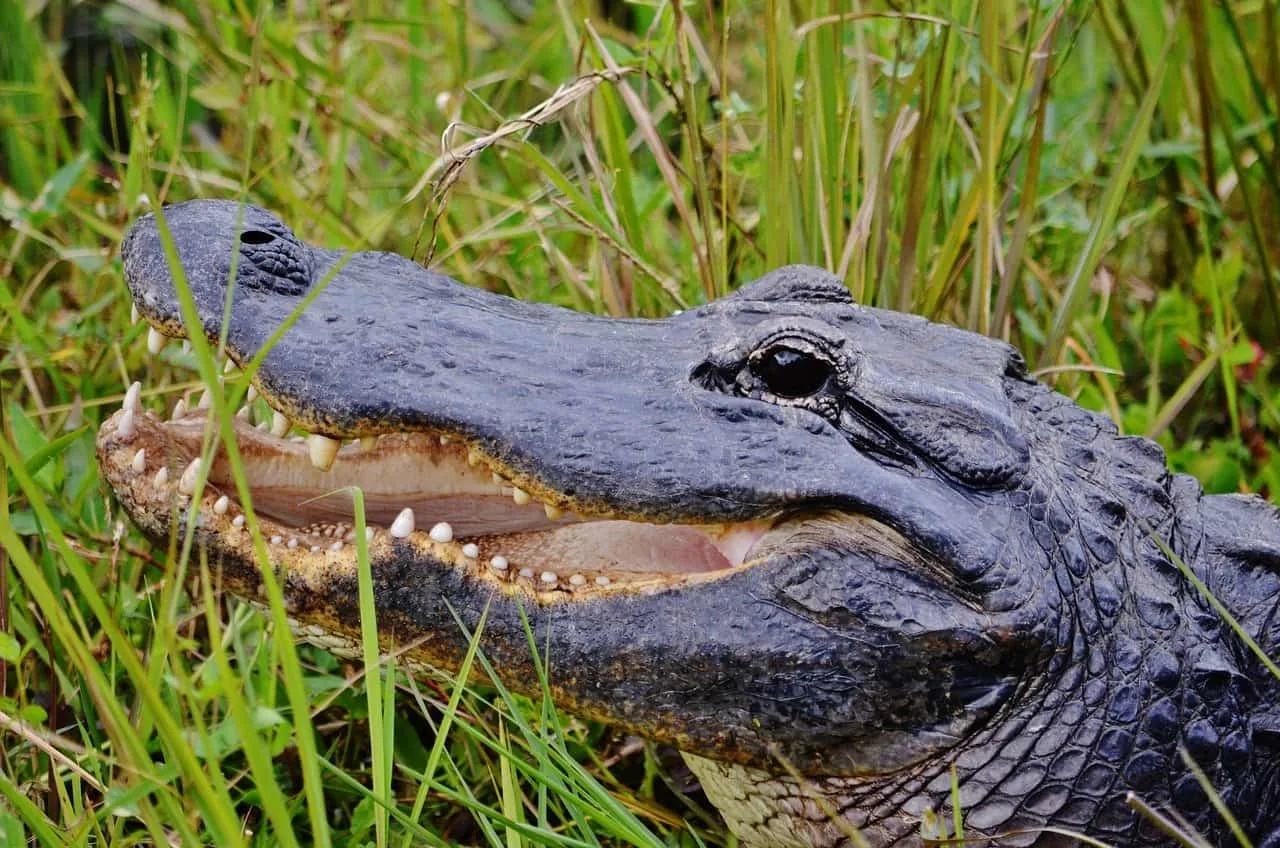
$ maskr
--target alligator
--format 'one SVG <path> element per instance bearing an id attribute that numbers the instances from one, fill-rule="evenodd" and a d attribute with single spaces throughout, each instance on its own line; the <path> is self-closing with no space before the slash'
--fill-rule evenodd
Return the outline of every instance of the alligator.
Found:
<path id="1" fill-rule="evenodd" d="M 1173 844 L 1140 805 L 1220 846 L 1236 842 L 1190 765 L 1194 762 L 1254 845 L 1280 846 L 1280 685 L 1264 661 L 1280 644 L 1280 512 L 1256 496 L 1206 495 L 1192 477 L 1170 473 L 1162 450 L 1034 380 L 1013 346 L 915 316 L 855 304 L 842 280 L 814 267 L 783 266 L 717 300 L 659 320 L 605 318 L 480 291 L 390 253 L 337 251 L 308 245 L 270 212 L 237 202 L 199 199 L 138 219 L 122 244 L 124 276 L 154 353 L 173 338 L 204 339 L 247 373 L 263 419 L 241 409 L 232 430 L 247 485 L 237 488 L 225 447 L 201 449 L 219 403 L 182 401 L 171 416 L 143 409 L 136 384 L 97 437 L 104 478 L 139 529 L 162 545 L 190 528 L 228 592 L 262 603 L 264 551 L 298 635 L 341 654 L 360 654 L 357 548 L 368 550 L 380 645 L 415 670 L 458 670 L 474 634 L 503 681 L 519 692 L 549 693 L 559 707 L 678 749 L 742 845 L 915 846 L 944 831 L 958 801 L 965 834 L 1007 845 L 1063 845 L 1077 832 L 1120 846 Z M 351 487 L 362 489 L 366 531 L 357 535 Z M 178 296 L 176 263 L 191 299 Z"/>

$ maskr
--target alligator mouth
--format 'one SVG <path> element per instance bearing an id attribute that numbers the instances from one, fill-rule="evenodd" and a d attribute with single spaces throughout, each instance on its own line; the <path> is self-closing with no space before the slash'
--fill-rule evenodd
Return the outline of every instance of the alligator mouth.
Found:
<path id="1" fill-rule="evenodd" d="M 483 451 L 454 434 L 430 430 L 369 436 L 345 444 L 324 436 L 303 434 L 273 404 L 255 425 L 252 405 L 241 408 L 233 422 L 253 512 L 276 560 L 311 559 L 329 566 L 354 562 L 356 556 L 353 488 L 362 490 L 368 543 L 375 556 L 383 546 L 412 545 L 424 558 L 466 569 L 472 574 L 512 588 L 568 597 L 621 590 L 656 589 L 730 572 L 749 565 L 780 518 L 731 523 L 651 523 L 584 506 L 531 480 L 523 487 Z M 206 539 L 212 534 L 219 548 L 251 556 L 253 546 L 226 450 L 204 451 L 212 425 L 207 394 L 183 396 L 170 417 L 142 409 L 139 383 L 127 391 L 124 406 L 104 424 L 98 441 L 103 466 L 114 489 L 157 529 L 168 524 L 174 506 L 194 510 Z M 206 474 L 202 458 L 213 456 Z"/>

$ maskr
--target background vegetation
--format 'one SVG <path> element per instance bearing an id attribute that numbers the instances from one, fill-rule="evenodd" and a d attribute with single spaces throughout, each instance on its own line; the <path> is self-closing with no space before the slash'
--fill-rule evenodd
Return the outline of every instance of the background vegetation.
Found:
<path id="1" fill-rule="evenodd" d="M 1013 341 L 1056 388 L 1165 444 L 1173 463 L 1217 491 L 1276 491 L 1280 483 L 1280 382 L 1275 378 L 1280 292 L 1280 64 L 1278 0 L 1037 2 L 941 0 L 906 4 L 825 0 L 651 2 L 127 0 L 0 0 L 0 462 L 8 493 L 0 504 L 0 843 L 342 844 L 723 844 L 727 839 L 675 756 L 516 698 L 350 666 L 305 649 L 296 663 L 257 612 L 204 590 L 199 566 L 143 543 L 106 497 L 93 461 L 93 432 L 135 378 L 145 381 L 147 404 L 166 409 L 193 384 L 190 356 L 172 345 L 158 362 L 146 356 L 120 274 L 118 243 L 130 220 L 153 204 L 199 196 L 242 197 L 273 209 L 313 242 L 408 253 L 476 286 L 613 315 L 656 315 L 714 298 L 780 262 L 807 261 L 837 270 L 862 302 L 911 310 Z"/>

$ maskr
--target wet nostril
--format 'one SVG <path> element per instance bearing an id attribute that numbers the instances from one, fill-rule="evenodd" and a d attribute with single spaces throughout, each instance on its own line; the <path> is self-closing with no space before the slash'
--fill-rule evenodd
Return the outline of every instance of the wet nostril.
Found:
<path id="1" fill-rule="evenodd" d="M 263 245 L 274 241 L 276 237 L 273 234 L 259 230 L 246 230 L 240 234 L 240 239 L 242 243 L 253 245 Z"/>

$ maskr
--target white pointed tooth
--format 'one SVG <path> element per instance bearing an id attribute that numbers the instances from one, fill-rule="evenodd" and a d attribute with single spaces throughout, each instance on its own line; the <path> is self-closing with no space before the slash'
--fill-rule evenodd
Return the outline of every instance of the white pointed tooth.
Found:
<path id="1" fill-rule="evenodd" d="M 232 360 L 228 358 L 225 362 L 222 370 L 224 374 L 229 374 L 236 370 L 237 366 Z"/>
<path id="2" fill-rule="evenodd" d="M 344 546 L 344 542 L 340 539 L 332 544 L 328 549 L 333 552 L 338 552 L 342 551 Z"/>
<path id="3" fill-rule="evenodd" d="M 180 494 L 189 495 L 194 493 L 202 466 L 202 459 L 196 456 L 188 465 L 184 470 L 179 480 L 178 489 Z"/>
<path id="4" fill-rule="evenodd" d="M 598 575 L 595 579 L 596 585 L 601 586 L 607 586 L 611 584 L 611 579 L 606 575 Z"/>
<path id="5" fill-rule="evenodd" d="M 525 491 L 517 487 L 513 491 L 513 500 L 518 505 L 528 505 L 532 500 L 531 496 Z"/>
<path id="6" fill-rule="evenodd" d="M 169 478 L 168 466 L 161 466 L 157 471 L 153 479 L 154 485 L 158 488 L 167 486 Z"/>
<path id="7" fill-rule="evenodd" d="M 502 572 L 508 571 L 509 563 L 507 559 L 500 555 L 496 555 L 490 561 L 490 567 L 494 570 Z"/>
<path id="8" fill-rule="evenodd" d="M 291 537 L 288 541 L 287 546 L 290 550 L 298 548 L 299 543 L 298 539 L 295 537 Z"/>
<path id="9" fill-rule="evenodd" d="M 278 411 L 273 411 L 271 427 L 271 435 L 278 437 L 282 437 L 287 434 L 291 426 L 288 418 Z"/>
<path id="10" fill-rule="evenodd" d="M 233 518 L 232 522 L 232 526 L 236 528 L 242 528 L 245 523 L 245 516 L 242 514 L 238 514 Z"/>
<path id="11" fill-rule="evenodd" d="M 310 552 L 315 553 L 319 553 L 321 550 L 320 546 L 316 545 L 312 545 L 310 548 Z"/>
<path id="12" fill-rule="evenodd" d="M 264 421 L 260 421 L 255 425 L 255 429 L 261 431 L 267 431 L 268 427 L 268 422 Z"/>
<path id="13" fill-rule="evenodd" d="M 365 535 L 366 541 L 370 542 L 373 540 L 375 533 L 373 526 L 366 526 Z"/>
<path id="14" fill-rule="evenodd" d="M 491 473 L 491 479 L 494 484 L 501 486 L 506 482 L 504 478 L 499 474 L 496 471 Z"/>
<path id="15" fill-rule="evenodd" d="M 535 575 L 531 567 L 524 567 L 518 570 L 519 576 L 525 578 L 531 578 Z"/>
<path id="16" fill-rule="evenodd" d="M 198 400 L 197 407 L 199 409 L 207 409 L 211 408 L 211 391 L 206 388 L 201 394 Z"/>
<path id="17" fill-rule="evenodd" d="M 586 584 L 586 578 L 580 574 L 573 574 L 569 579 L 570 584 L 576 587 L 582 586 Z"/>
<path id="18" fill-rule="evenodd" d="M 148 351 L 152 356 L 158 354 L 165 346 L 168 341 L 166 337 L 153 327 L 149 327 L 148 330 L 146 346 Z"/>
<path id="19" fill-rule="evenodd" d="M 235 417 L 244 420 L 248 421 L 250 414 L 250 409 L 247 405 L 240 408 L 237 412 Z"/>
<path id="20" fill-rule="evenodd" d="M 250 385 L 246 392 L 245 398 L 247 403 L 251 403 L 259 397 L 258 393 L 256 389 L 253 385 Z"/>
<path id="21" fill-rule="evenodd" d="M 558 581 L 558 577 L 556 573 L 548 571 L 543 571 L 540 576 L 540 581 L 545 584 L 555 585 Z"/>
<path id="22" fill-rule="evenodd" d="M 479 555 L 479 547 L 474 543 L 467 543 L 462 546 L 462 554 L 469 559 L 476 559 Z"/>
<path id="23" fill-rule="evenodd" d="M 215 502 L 213 509 L 215 514 L 222 515 L 226 514 L 229 508 L 230 503 L 228 495 L 223 494 Z"/>
<path id="24" fill-rule="evenodd" d="M 123 403 L 123 408 L 137 412 L 141 412 L 140 396 L 141 388 L 141 382 L 134 381 L 128 388 L 125 395 Z"/>
<path id="25" fill-rule="evenodd" d="M 447 446 L 450 441 L 450 437 L 446 435 L 439 435 L 439 442 L 441 446 Z"/>
<path id="26" fill-rule="evenodd" d="M 179 419 L 185 416 L 187 411 L 187 405 L 184 398 L 179 398 L 174 406 L 171 418 L 175 420 Z"/>
<path id="27" fill-rule="evenodd" d="M 397 516 L 389 529 L 390 534 L 394 537 L 399 538 L 406 538 L 414 531 L 415 521 L 414 511 L 410 508 L 404 508 Z"/>
<path id="28" fill-rule="evenodd" d="M 192 347 L 191 343 L 189 339 L 183 339 L 181 343 L 181 349 L 184 354 L 190 354 L 192 351 Z"/>
<path id="29" fill-rule="evenodd" d="M 326 471 L 331 468 L 336 458 L 341 442 L 319 434 L 311 434 L 307 439 L 308 452 L 311 463 L 315 468 Z"/>
<path id="30" fill-rule="evenodd" d="M 482 457 L 479 451 L 473 448 L 468 451 L 467 461 L 469 465 L 474 466 L 478 465 L 481 461 Z"/>
<path id="31" fill-rule="evenodd" d="M 447 543 L 453 541 L 453 531 L 451 525 L 445 522 L 439 522 L 433 526 L 429 532 L 429 537 L 434 541 L 438 543 Z"/>
<path id="32" fill-rule="evenodd" d="M 544 504 L 544 511 L 547 518 L 553 521 L 558 520 L 563 517 L 564 513 L 561 509 L 550 504 Z"/>
<path id="33" fill-rule="evenodd" d="M 270 539 L 270 544 L 275 545 L 279 545 L 283 543 L 283 537 L 279 535 L 273 535 Z"/>
<path id="34" fill-rule="evenodd" d="M 371 451 L 375 449 L 377 445 L 377 438 L 374 436 L 367 436 L 359 439 L 359 446 L 362 451 Z"/>
<path id="35" fill-rule="evenodd" d="M 139 449 L 131 461 L 131 468 L 134 473 L 142 473 L 145 469 L 146 458 L 144 449 Z"/>
<path id="36" fill-rule="evenodd" d="M 140 314 L 136 304 L 131 304 L 131 308 L 130 317 L 131 324 L 137 324 L 140 318 Z"/>
<path id="37" fill-rule="evenodd" d="M 135 435 L 137 431 L 135 410 L 131 408 L 125 408 L 117 426 L 117 435 L 121 438 L 126 439 L 130 439 Z"/>

